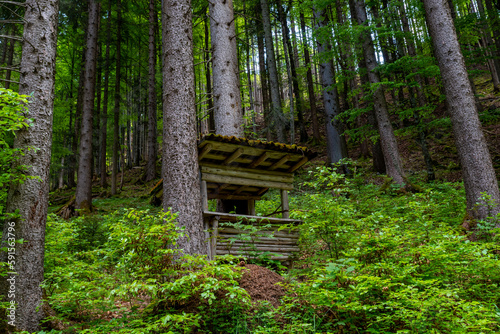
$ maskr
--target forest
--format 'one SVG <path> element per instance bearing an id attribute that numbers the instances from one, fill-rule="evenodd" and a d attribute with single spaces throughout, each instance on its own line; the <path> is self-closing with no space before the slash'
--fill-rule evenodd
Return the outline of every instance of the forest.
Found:
<path id="1" fill-rule="evenodd" d="M 0 0 L 0 333 L 500 333 L 500 0 Z"/>

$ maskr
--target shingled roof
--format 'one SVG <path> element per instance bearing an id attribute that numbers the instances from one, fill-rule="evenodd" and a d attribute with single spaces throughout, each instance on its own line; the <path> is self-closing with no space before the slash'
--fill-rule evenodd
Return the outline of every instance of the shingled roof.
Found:
<path id="1" fill-rule="evenodd" d="M 244 199 L 259 199 L 270 188 L 292 190 L 293 173 L 307 162 L 315 157 L 316 153 L 305 147 L 233 137 L 210 134 L 201 139 L 198 146 L 199 160 L 203 180 L 207 181 L 208 194 L 209 198 Z"/>

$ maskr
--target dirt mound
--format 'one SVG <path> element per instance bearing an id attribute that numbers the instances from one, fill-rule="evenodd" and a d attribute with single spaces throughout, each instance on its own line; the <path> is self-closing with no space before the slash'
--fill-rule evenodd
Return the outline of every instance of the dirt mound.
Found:
<path id="1" fill-rule="evenodd" d="M 252 301 L 265 300 L 270 302 L 275 307 L 279 307 L 279 301 L 285 293 L 283 287 L 276 284 L 283 281 L 283 278 L 278 274 L 266 268 L 257 265 L 249 264 L 245 264 L 244 267 L 243 275 L 240 281 L 240 287 L 246 290 L 251 297 Z"/>

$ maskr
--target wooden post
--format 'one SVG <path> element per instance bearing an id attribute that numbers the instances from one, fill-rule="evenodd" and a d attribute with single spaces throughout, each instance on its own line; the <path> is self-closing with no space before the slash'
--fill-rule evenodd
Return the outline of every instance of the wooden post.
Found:
<path id="1" fill-rule="evenodd" d="M 282 212 L 282 218 L 289 218 L 289 205 L 288 194 L 287 190 L 282 189 L 281 192 L 281 202 L 283 214 Z"/>
<path id="2" fill-rule="evenodd" d="M 208 211 L 208 200 L 207 185 L 206 181 L 202 180 L 200 186 L 201 190 L 202 206 L 202 210 L 204 211 Z"/>
<path id="3" fill-rule="evenodd" d="M 255 206 L 255 201 L 254 199 L 250 199 L 246 202 L 248 202 L 248 214 L 254 216 L 256 215 Z"/>
<path id="4" fill-rule="evenodd" d="M 213 260 L 215 259 L 217 243 L 218 233 L 218 225 L 220 217 L 216 216 L 212 218 L 211 226 L 212 230 L 212 235 L 210 241 L 210 249 L 211 253 L 210 255 L 210 259 Z"/>

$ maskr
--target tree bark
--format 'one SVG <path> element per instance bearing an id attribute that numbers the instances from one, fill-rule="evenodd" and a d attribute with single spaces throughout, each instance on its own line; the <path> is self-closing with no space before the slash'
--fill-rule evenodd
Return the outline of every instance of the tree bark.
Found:
<path id="1" fill-rule="evenodd" d="M 208 18 L 204 22 L 204 32 L 205 42 L 204 46 L 205 50 L 204 51 L 205 71 L 206 90 L 207 98 L 208 127 L 209 133 L 215 133 L 215 120 L 213 100 L 213 92 L 211 80 L 212 80 L 211 75 L 211 66 L 212 60 L 210 59 L 209 40 L 209 29 Z"/>
<path id="2" fill-rule="evenodd" d="M 184 227 L 189 239 L 185 237 L 180 239 L 176 245 L 187 254 L 208 254 L 207 245 L 203 228 L 203 223 L 199 177 L 199 171 L 196 132 L 196 117 L 193 54 L 193 45 L 191 4 L 190 0 L 164 0 L 162 4 L 163 70 L 163 176 L 163 206 L 165 211 L 179 212 L 177 220 L 180 226 Z"/>
<path id="3" fill-rule="evenodd" d="M 44 275 L 44 249 L 49 187 L 49 171 L 51 156 L 53 110 L 58 16 L 58 0 L 26 0 L 26 5 L 23 50 L 21 62 L 20 87 L 20 94 L 33 94 L 32 102 L 27 106 L 27 117 L 33 120 L 32 125 L 17 132 L 13 147 L 24 148 L 24 155 L 20 156 L 15 164 L 27 166 L 26 174 L 37 178 L 27 179 L 23 184 L 14 184 L 10 186 L 6 209 L 7 213 L 18 213 L 16 218 L 5 222 L 2 237 L 2 249 L 15 248 L 15 264 L 7 270 L 17 273 L 1 278 L 0 291 L 4 301 L 17 303 L 13 325 L 3 329 L 4 334 L 20 331 L 36 332 L 40 330 L 40 322 L 45 316 L 42 307 L 42 290 L 40 286 Z M 13 281 L 15 281 L 15 297 L 9 296 L 8 291 Z M 0 261 L 7 262 L 9 254 L 5 251 L 1 251 Z M 14 244 L 11 239 L 24 240 L 22 244 Z M 2 310 L 2 318 L 6 319 L 6 313 Z M 13 321 L 10 317 L 6 321 Z"/>
<path id="4" fill-rule="evenodd" d="M 93 0 L 89 0 L 88 7 L 88 29 L 87 33 L 85 71 L 83 98 L 80 144 L 80 154 L 76 192 L 75 199 L 76 209 L 82 210 L 83 213 L 92 211 L 92 142 L 93 114 L 95 94 L 97 56 L 97 44 L 100 13 L 100 4 Z"/>
<path id="5" fill-rule="evenodd" d="M 217 134 L 228 136 L 244 137 L 243 120 L 241 110 L 241 100 L 239 87 L 238 66 L 235 25 L 232 0 L 215 0 L 209 3 L 211 44 L 212 48 L 212 62 L 214 107 L 215 117 L 215 130 Z"/>
<path id="6" fill-rule="evenodd" d="M 105 59 L 104 84 L 103 101 L 103 107 L 101 115 L 100 142 L 101 147 L 100 152 L 101 155 L 100 160 L 101 167 L 100 165 L 100 184 L 103 188 L 107 187 L 107 165 L 106 161 L 107 141 L 107 130 L 108 110 L 109 88 L 110 66 L 110 55 L 111 33 L 111 1 L 108 2 L 107 17 L 107 29 Z"/>
<path id="7" fill-rule="evenodd" d="M 259 67 L 260 77 L 262 96 L 262 107 L 264 116 L 264 120 L 266 132 L 266 138 L 269 142 L 272 139 L 270 130 L 272 122 L 270 118 L 269 95 L 268 77 L 267 74 L 266 61 L 264 47 L 264 40 L 262 35 L 263 29 L 257 34 L 257 38 L 259 61 Z"/>
<path id="8" fill-rule="evenodd" d="M 381 144 L 388 176 L 392 177 L 395 183 L 402 184 L 405 182 L 405 176 L 401 159 L 397 143 L 389 117 L 383 86 L 380 83 L 380 78 L 376 68 L 378 65 L 376 60 L 374 48 L 370 33 L 367 27 L 368 23 L 366 13 L 365 4 L 363 0 L 350 0 L 350 5 L 354 7 L 357 21 L 359 25 L 366 26 L 361 34 L 362 46 L 368 73 L 368 77 L 371 84 L 378 84 L 373 93 L 374 108 L 377 121 Z"/>
<path id="9" fill-rule="evenodd" d="M 296 63 L 294 59 L 294 52 L 292 44 L 290 37 L 290 33 L 287 21 L 286 15 L 282 7 L 281 0 L 278 0 L 277 7 L 278 5 L 278 11 L 282 27 L 283 39 L 284 45 L 287 49 L 290 60 L 290 65 L 291 77 L 293 89 L 293 94 L 295 97 L 296 110 L 298 118 L 300 139 L 300 142 L 305 143 L 308 139 L 308 137 L 304 122 L 303 113 L 303 105 L 302 100 L 296 68 Z"/>
<path id="10" fill-rule="evenodd" d="M 308 91 L 312 124 L 313 132 L 313 136 L 318 143 L 321 138 L 319 130 L 319 125 L 317 117 L 316 102 L 313 79 L 312 75 L 310 55 L 309 50 L 309 46 L 307 42 L 307 37 L 305 27 L 305 19 L 304 14 L 300 11 L 300 22 L 302 35 L 302 39 L 304 52 L 304 59 L 305 65 L 307 69 L 307 75 L 306 73 Z"/>
<path id="11" fill-rule="evenodd" d="M 116 55 L 116 77 L 115 82 L 114 105 L 114 123 L 113 142 L 112 165 L 112 177 L 111 194 L 116 196 L 117 190 L 117 181 L 119 157 L 120 152 L 119 133 L 120 104 L 121 96 L 120 97 L 121 74 L 121 21 L 122 17 L 121 10 L 121 0 L 117 0 L 117 32 Z"/>
<path id="12" fill-rule="evenodd" d="M 262 13 L 263 27 L 265 37 L 265 41 L 267 58 L 267 64 L 269 72 L 270 90 L 272 108 L 271 109 L 271 115 L 277 135 L 278 142 L 285 142 L 285 134 L 283 121 L 284 117 L 282 114 L 280 93 L 276 63 L 276 60 L 273 42 L 269 8 L 267 0 L 260 0 Z"/>
<path id="13" fill-rule="evenodd" d="M 477 111 L 474 97 L 452 19 L 446 0 L 423 0 L 426 15 L 426 19 L 433 44 L 436 57 L 440 68 L 458 153 L 461 163 L 467 202 L 467 212 L 477 219 L 485 219 L 500 212 L 500 194 L 494 168 L 482 130 Z M 489 207 L 482 198 L 483 194 L 489 195 L 496 207 Z"/>
<path id="14" fill-rule="evenodd" d="M 155 25 L 156 25 L 155 14 L 155 0 L 150 0 L 149 5 L 149 58 L 148 62 L 149 66 L 148 79 L 148 148 L 147 152 L 148 154 L 146 170 L 146 182 L 153 180 L 156 176 L 157 143 L 157 137 L 156 132 L 157 128 L 156 115 L 156 92 L 155 88 L 156 62 Z"/>
<path id="15" fill-rule="evenodd" d="M 333 164 L 338 162 L 343 158 L 347 157 L 347 146 L 345 140 L 342 135 L 343 131 L 342 124 L 335 118 L 339 113 L 338 95 L 335 80 L 335 69 L 333 65 L 332 59 L 324 57 L 331 51 L 331 46 L 329 41 L 318 36 L 317 41 L 319 54 L 323 54 L 323 60 L 320 64 L 320 70 L 321 82 L 323 89 L 323 95 L 325 114 L 326 135 L 327 145 L 327 152 L 328 162 Z M 313 10 L 316 23 L 316 28 L 318 30 L 329 27 L 329 21 L 325 9 L 314 8 Z"/>

